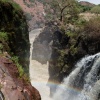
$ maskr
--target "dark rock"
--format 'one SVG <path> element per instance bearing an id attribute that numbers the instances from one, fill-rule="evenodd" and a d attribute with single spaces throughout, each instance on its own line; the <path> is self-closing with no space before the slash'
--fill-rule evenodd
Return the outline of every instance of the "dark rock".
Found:
<path id="1" fill-rule="evenodd" d="M 52 47 L 53 34 L 51 33 L 55 33 L 53 32 L 59 28 L 52 23 L 49 24 L 47 23 L 48 26 L 44 28 L 37 38 L 35 40 L 33 44 L 33 48 L 34 47 L 32 51 L 32 59 L 36 60 L 42 63 L 43 64 L 47 62 L 48 61 L 49 61 L 51 54 L 52 50 L 51 45 Z"/>

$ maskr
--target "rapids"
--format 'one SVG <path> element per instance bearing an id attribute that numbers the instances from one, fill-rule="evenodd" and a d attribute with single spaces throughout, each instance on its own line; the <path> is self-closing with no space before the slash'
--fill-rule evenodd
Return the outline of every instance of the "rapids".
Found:
<path id="1" fill-rule="evenodd" d="M 76 67 L 68 77 L 64 79 L 64 83 L 63 81 L 62 84 L 58 86 L 58 87 L 55 94 L 54 95 L 53 100 L 100 100 L 97 98 L 100 98 L 100 79 L 99 81 L 100 77 L 100 53 L 98 53 L 96 54 L 91 56 L 87 56 L 81 59 L 76 65 Z"/>
<path id="2" fill-rule="evenodd" d="M 30 72 L 30 77 L 32 86 L 34 86 L 39 92 L 41 96 L 42 100 L 51 100 L 49 96 L 50 92 L 48 85 L 47 87 L 47 82 L 49 77 L 48 68 L 48 63 L 46 64 L 42 64 L 35 60 L 32 60 L 31 58 L 33 57 L 30 56 L 30 69 L 29 68 Z M 42 29 L 36 29 L 32 31 L 31 31 L 29 35 L 31 47 L 30 50 L 30 54 L 31 56 L 32 54 L 33 44 L 34 40 L 39 34 L 41 30 Z"/>

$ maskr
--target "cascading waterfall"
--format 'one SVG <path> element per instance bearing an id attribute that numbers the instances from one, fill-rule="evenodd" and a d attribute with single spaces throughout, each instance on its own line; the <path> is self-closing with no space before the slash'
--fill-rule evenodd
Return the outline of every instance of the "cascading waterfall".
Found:
<path id="1" fill-rule="evenodd" d="M 56 91 L 52 99 L 49 96 L 50 92 L 49 87 L 46 86 L 49 75 L 48 72 L 48 65 L 43 65 L 36 61 L 30 59 L 31 63 L 30 64 L 30 76 L 32 85 L 38 89 L 40 93 L 42 100 L 100 100 L 97 98 L 100 98 L 100 66 L 100 53 L 98 53 L 96 54 L 91 56 L 87 56 L 80 60 L 76 65 L 76 67 L 68 77 L 64 79 L 64 80 L 61 85 L 59 85 L 55 83 L 47 83 L 51 85 L 56 85 L 58 86 Z M 32 44 L 37 35 L 39 34 L 40 30 L 35 30 L 31 33 L 30 34 L 30 43 Z M 32 51 L 32 45 L 31 47 L 31 53 Z M 34 33 L 36 34 L 33 34 Z"/>
<path id="2" fill-rule="evenodd" d="M 59 85 L 56 91 L 56 92 L 53 97 L 53 100 L 100 100 L 97 98 L 100 98 L 100 79 L 99 81 L 100 77 L 100 53 L 97 53 L 97 54 L 90 56 L 85 57 L 76 64 L 76 66 L 75 70 L 73 70 L 71 74 L 66 78 L 64 80 L 61 85 Z"/>

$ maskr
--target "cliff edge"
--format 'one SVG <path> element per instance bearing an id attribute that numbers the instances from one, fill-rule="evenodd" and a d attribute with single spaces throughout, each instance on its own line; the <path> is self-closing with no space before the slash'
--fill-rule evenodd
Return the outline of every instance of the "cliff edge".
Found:
<path id="1" fill-rule="evenodd" d="M 18 5 L 11 0 L 1 0 L 0 3 L 0 100 L 41 100 L 41 98 L 39 92 L 30 84 L 29 79 L 28 73 L 29 71 L 29 63 L 30 49 L 29 36 L 28 32 L 28 28 L 25 17 L 19 5 Z"/>

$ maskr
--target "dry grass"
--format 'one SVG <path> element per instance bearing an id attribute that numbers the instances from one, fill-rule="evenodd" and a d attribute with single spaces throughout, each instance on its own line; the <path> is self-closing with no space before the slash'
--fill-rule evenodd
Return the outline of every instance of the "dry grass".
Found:
<path id="1" fill-rule="evenodd" d="M 83 18 L 88 21 L 92 18 L 99 16 L 100 16 L 100 13 L 99 15 L 95 15 L 97 14 L 86 12 L 88 13 L 81 13 L 79 16 Z"/>

